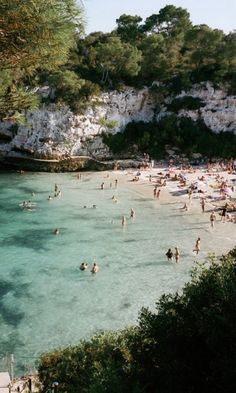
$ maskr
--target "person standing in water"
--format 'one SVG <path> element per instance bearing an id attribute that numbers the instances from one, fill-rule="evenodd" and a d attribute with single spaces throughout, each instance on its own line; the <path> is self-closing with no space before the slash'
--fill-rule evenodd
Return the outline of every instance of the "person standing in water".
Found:
<path id="1" fill-rule="evenodd" d="M 122 226 L 125 226 L 126 224 L 126 217 L 124 216 L 122 216 Z"/>
<path id="2" fill-rule="evenodd" d="M 212 213 L 210 215 L 210 220 L 211 226 L 213 229 L 216 220 L 216 216 L 214 211 L 212 211 Z"/>
<path id="3" fill-rule="evenodd" d="M 198 255 L 198 254 L 200 250 L 200 238 L 199 236 L 196 242 L 195 247 L 193 251 L 195 251 L 197 255 Z"/>
<path id="4" fill-rule="evenodd" d="M 135 212 L 133 208 L 131 208 L 131 210 L 130 217 L 133 218 L 135 217 Z"/>
<path id="5" fill-rule="evenodd" d="M 161 191 L 160 188 L 156 193 L 156 197 L 159 201 L 160 198 L 160 195 Z"/>
<path id="6" fill-rule="evenodd" d="M 166 251 L 166 255 L 168 260 L 169 261 L 173 259 L 173 253 L 170 247 L 167 252 Z"/>
<path id="7" fill-rule="evenodd" d="M 98 268 L 99 269 L 97 264 L 94 262 L 91 272 L 92 273 L 94 274 L 98 272 Z"/>
<path id="8" fill-rule="evenodd" d="M 176 263 L 178 263 L 180 258 L 180 251 L 178 247 L 175 247 L 175 259 Z"/>

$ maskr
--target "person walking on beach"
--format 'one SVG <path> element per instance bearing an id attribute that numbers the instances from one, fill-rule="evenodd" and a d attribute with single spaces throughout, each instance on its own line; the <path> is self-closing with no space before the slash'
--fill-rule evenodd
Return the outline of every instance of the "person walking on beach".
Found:
<path id="1" fill-rule="evenodd" d="M 153 195 L 155 199 L 157 192 L 157 186 L 155 186 L 153 191 Z"/>
<path id="2" fill-rule="evenodd" d="M 197 256 L 200 250 L 200 238 L 199 236 L 196 242 L 195 247 L 193 250 L 193 252 L 196 252 Z"/>
<path id="3" fill-rule="evenodd" d="M 216 220 L 216 216 L 214 211 L 212 211 L 212 213 L 210 215 L 210 220 L 211 226 L 213 229 L 214 225 L 214 224 Z"/>
<path id="4" fill-rule="evenodd" d="M 170 247 L 167 252 L 166 251 L 166 255 L 168 260 L 169 261 L 173 259 L 173 253 Z"/>
<path id="5" fill-rule="evenodd" d="M 178 247 L 175 247 L 175 259 L 176 263 L 178 263 L 180 258 L 180 251 Z"/>
<path id="6" fill-rule="evenodd" d="M 201 200 L 201 205 L 202 211 L 204 214 L 205 210 L 205 200 L 203 197 Z"/>

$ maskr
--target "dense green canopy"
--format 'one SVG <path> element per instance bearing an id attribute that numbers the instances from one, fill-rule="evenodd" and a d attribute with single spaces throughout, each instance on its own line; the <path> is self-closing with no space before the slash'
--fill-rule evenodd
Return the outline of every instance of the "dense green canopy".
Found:
<path id="1" fill-rule="evenodd" d="M 40 70 L 55 70 L 68 59 L 69 50 L 75 45 L 75 38 L 82 29 L 81 18 L 81 11 L 76 5 L 75 0 L 23 0 L 2 0 L 0 3 L 0 83 L 0 116 L 7 114 L 13 114 L 18 110 L 22 110 L 36 106 L 37 100 L 29 91 L 31 87 L 26 88 L 27 83 Z"/>

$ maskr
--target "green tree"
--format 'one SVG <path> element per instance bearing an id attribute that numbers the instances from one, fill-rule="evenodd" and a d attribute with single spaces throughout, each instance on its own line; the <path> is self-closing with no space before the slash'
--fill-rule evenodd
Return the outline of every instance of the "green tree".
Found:
<path id="1" fill-rule="evenodd" d="M 167 393 L 172 392 L 197 392 L 220 393 L 225 392 L 230 393 L 235 391 L 236 383 L 236 371 L 235 367 L 236 359 L 236 316 L 235 312 L 236 302 L 236 249 L 227 256 L 223 257 L 220 261 L 212 258 L 193 272 L 192 281 L 184 287 L 182 294 L 163 295 L 157 304 L 157 314 L 143 308 L 140 317 L 140 333 L 143 338 L 143 346 L 142 351 L 145 355 L 140 366 L 146 369 L 144 379 L 148 385 L 147 391 Z"/>
<path id="2" fill-rule="evenodd" d="M 0 116 L 3 117 L 9 110 L 10 116 L 17 110 L 26 109 L 31 107 L 29 98 L 29 105 L 21 106 L 19 98 L 17 96 L 17 92 L 24 89 L 24 78 L 30 75 L 33 75 L 36 70 L 54 70 L 67 60 L 70 48 L 75 44 L 75 36 L 82 28 L 81 15 L 81 11 L 76 5 L 75 0 L 39 0 L 36 2 L 33 0 L 2 0 L 0 4 L 0 65 L 1 69 L 8 73 L 8 80 L 6 84 L 3 78 L 1 82 L 4 87 L 1 90 L 1 102 L 5 99 L 5 105 L 0 108 Z M 25 95 L 26 97 L 29 89 L 25 89 Z"/>
<path id="3" fill-rule="evenodd" d="M 142 19 L 141 17 L 136 15 L 134 16 L 123 14 L 117 20 L 116 18 L 117 27 L 116 31 L 121 40 L 126 42 L 133 43 L 133 44 L 137 42 L 137 40 L 141 38 L 141 28 L 140 22 L 141 24 Z"/>
<path id="4" fill-rule="evenodd" d="M 96 48 L 97 52 L 97 64 L 99 64 L 103 78 L 104 84 L 108 81 L 111 83 L 117 80 L 123 80 L 123 78 L 128 78 L 137 75 L 140 69 L 141 53 L 137 48 L 128 43 L 124 43 L 119 39 L 121 38 L 113 36 L 108 38 L 107 42 L 103 43 L 99 43 Z"/>
<path id="5" fill-rule="evenodd" d="M 194 70 L 195 80 L 204 80 L 211 79 L 217 66 L 218 61 L 217 59 L 220 52 L 221 54 L 224 37 L 223 31 L 215 29 L 213 30 L 206 25 L 198 25 L 200 26 L 195 26 L 186 33 L 185 38 L 183 61 L 187 69 Z"/>
<path id="6" fill-rule="evenodd" d="M 142 29 L 146 32 L 157 32 L 162 33 L 168 37 L 169 36 L 173 37 L 188 30 L 191 26 L 191 22 L 189 16 L 190 16 L 187 10 L 180 7 L 176 7 L 172 5 L 168 5 L 160 10 L 158 14 L 154 14 L 147 18 L 146 19 Z"/>

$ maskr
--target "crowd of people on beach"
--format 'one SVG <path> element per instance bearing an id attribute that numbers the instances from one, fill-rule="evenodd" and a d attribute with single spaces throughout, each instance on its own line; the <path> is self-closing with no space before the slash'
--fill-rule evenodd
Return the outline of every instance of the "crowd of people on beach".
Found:
<path id="1" fill-rule="evenodd" d="M 141 184 L 140 180 L 144 180 L 148 184 L 154 186 L 153 191 L 153 198 L 159 202 L 162 198 L 162 187 L 169 191 L 174 188 L 179 192 L 179 202 L 184 205 L 178 209 L 181 214 L 190 212 L 193 204 L 193 200 L 199 200 L 200 210 L 204 215 L 209 214 L 209 224 L 211 229 L 214 229 L 217 222 L 227 223 L 226 222 L 236 223 L 236 198 L 232 196 L 235 194 L 236 178 L 232 177 L 236 174 L 236 160 L 232 160 L 227 163 L 208 164 L 200 169 L 187 165 L 174 166 L 173 161 L 162 170 L 153 168 L 153 164 L 151 169 L 146 155 L 145 160 L 145 167 L 138 170 L 137 173 L 131 171 L 131 181 L 137 181 Z M 107 175 L 107 180 L 101 181 L 100 190 L 118 189 L 118 179 L 116 178 L 111 181 L 109 172 Z M 180 250 L 179 246 L 175 246 L 173 252 L 171 246 L 165 254 L 168 261 L 174 260 L 178 264 L 180 260 Z M 24 210 L 28 210 L 35 209 L 37 203 L 30 201 L 23 201 L 19 206 Z M 193 251 L 197 256 L 200 252 L 200 244 L 201 240 L 198 236 Z M 54 198 L 61 198 L 61 191 L 55 183 L 54 190 Z M 127 224 L 127 213 L 121 216 L 121 226 L 124 228 Z M 135 210 L 131 206 L 129 218 L 134 220 L 136 216 Z M 80 266 L 80 271 L 86 271 L 88 268 L 88 263 L 82 262 Z M 98 266 L 95 261 L 90 272 L 94 273 L 98 273 Z M 118 203 L 118 194 L 114 194 L 111 199 L 114 203 Z M 52 230 L 54 235 L 60 235 L 60 229 L 56 228 Z M 50 194 L 47 199 L 49 202 L 54 199 Z M 82 175 L 78 174 L 77 178 L 81 181 Z M 111 219 L 111 223 L 114 224 L 114 219 Z M 36 195 L 32 192 L 32 198 Z M 91 207 L 96 208 L 95 204 Z M 197 205 L 195 204 L 195 210 Z"/>

